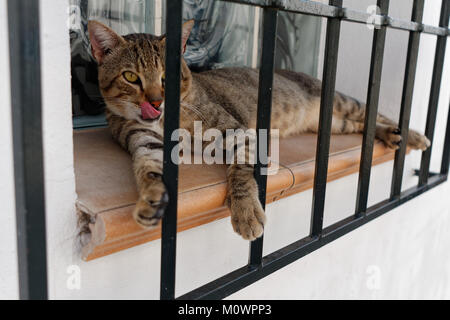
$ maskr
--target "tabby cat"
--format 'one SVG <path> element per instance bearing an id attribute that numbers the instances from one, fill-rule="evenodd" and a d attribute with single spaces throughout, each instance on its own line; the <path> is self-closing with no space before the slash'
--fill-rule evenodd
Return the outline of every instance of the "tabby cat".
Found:
<path id="1" fill-rule="evenodd" d="M 106 26 L 96 21 L 90 21 L 88 26 L 93 55 L 99 65 L 99 86 L 107 106 L 106 115 L 113 136 L 123 148 L 132 155 L 134 171 L 140 197 L 132 214 L 139 225 L 150 228 L 158 224 L 163 215 L 168 199 L 162 178 L 163 160 L 163 126 L 165 74 L 165 38 L 146 34 L 133 34 L 121 36 Z M 193 133 L 195 121 L 202 121 L 204 130 L 215 128 L 223 132 L 229 129 L 240 129 L 255 128 L 258 91 L 258 70 L 247 68 L 227 68 L 192 74 L 182 58 L 181 91 L 181 114 L 180 127 Z M 321 89 L 321 82 L 302 73 L 280 70 L 274 75 L 272 127 L 280 130 L 280 138 L 318 130 Z M 258 188 L 253 175 L 253 164 L 230 164 L 227 169 L 228 192 L 226 202 L 231 211 L 231 220 L 234 230 L 245 239 L 254 240 L 262 235 L 266 218 L 258 197 Z M 336 92 L 334 102 L 332 133 L 337 134 L 362 133 L 364 128 L 365 105 L 346 95 Z M 378 114 L 376 128 L 376 137 L 393 149 L 398 149 L 402 139 L 396 123 Z M 425 136 L 410 130 L 407 144 L 414 149 L 426 150 L 431 144 Z M 183 24 L 182 39 L 182 53 L 186 48 L 186 44 L 193 26 L 193 20 Z"/>

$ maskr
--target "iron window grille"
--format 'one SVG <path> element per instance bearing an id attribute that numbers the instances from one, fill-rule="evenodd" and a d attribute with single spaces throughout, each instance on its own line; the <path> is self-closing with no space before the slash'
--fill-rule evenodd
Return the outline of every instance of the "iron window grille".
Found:
<path id="1" fill-rule="evenodd" d="M 401 21 L 388 16 L 389 0 L 377 0 L 382 13 L 375 19 L 369 20 L 371 15 L 341 7 L 343 0 L 330 0 L 328 5 L 312 1 L 292 0 L 224 0 L 263 8 L 263 35 L 257 120 L 257 129 L 270 129 L 271 99 L 277 18 L 278 11 L 286 11 L 328 18 L 319 129 L 314 183 L 311 228 L 310 235 L 263 257 L 263 238 L 250 243 L 249 264 L 177 298 L 182 299 L 221 299 L 257 281 L 448 180 L 450 159 L 450 112 L 448 118 L 440 173 L 430 173 L 431 148 L 422 153 L 418 185 L 405 191 L 401 189 L 406 150 L 405 144 L 396 152 L 390 198 L 370 207 L 367 202 L 384 51 L 387 27 L 410 32 L 399 125 L 404 142 L 408 132 L 414 83 L 421 32 L 437 36 L 437 42 L 425 133 L 432 143 L 434 134 L 447 39 L 450 33 L 448 28 L 450 1 L 443 0 L 439 27 L 422 24 L 424 0 L 414 0 L 411 21 Z M 13 140 L 17 221 L 20 299 L 47 299 L 47 276 L 42 136 L 39 29 L 39 0 L 7 0 L 10 50 L 11 80 Z M 354 215 L 323 229 L 323 218 L 333 105 L 341 21 L 377 24 L 379 28 L 374 31 L 365 123 L 358 187 L 356 210 Z M 171 0 L 167 3 L 167 47 L 166 76 L 166 117 L 171 120 L 165 122 L 164 178 L 171 200 L 162 223 L 161 299 L 175 299 L 176 244 L 178 168 L 170 159 L 170 151 L 177 144 L 169 138 L 179 124 L 180 54 L 182 11 L 182 0 Z M 267 177 L 259 174 L 263 162 L 259 159 L 255 169 L 255 177 L 260 188 L 260 200 L 264 205 Z"/>

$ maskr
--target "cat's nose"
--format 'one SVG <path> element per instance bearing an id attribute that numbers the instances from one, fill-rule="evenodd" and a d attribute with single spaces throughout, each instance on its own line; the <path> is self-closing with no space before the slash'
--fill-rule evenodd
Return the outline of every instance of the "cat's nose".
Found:
<path id="1" fill-rule="evenodd" d="M 150 103 L 153 107 L 158 108 L 160 107 L 163 102 L 162 100 L 159 100 L 155 101 L 151 101 Z"/>

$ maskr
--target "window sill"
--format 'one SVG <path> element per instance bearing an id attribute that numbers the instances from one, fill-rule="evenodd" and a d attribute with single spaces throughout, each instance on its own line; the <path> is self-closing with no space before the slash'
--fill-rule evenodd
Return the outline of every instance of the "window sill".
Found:
<path id="1" fill-rule="evenodd" d="M 131 215 L 137 197 L 137 193 L 131 166 L 130 156 L 113 141 L 107 129 L 91 129 L 74 132 L 75 172 L 78 198 L 77 208 L 82 217 L 89 236 L 82 250 L 82 257 L 86 262 L 160 238 L 161 234 L 160 228 L 150 231 L 144 230 L 135 223 Z M 223 206 L 226 193 L 226 167 L 222 165 L 180 165 L 178 211 L 178 231 L 182 231 L 229 216 L 229 210 Z M 267 204 L 297 193 L 312 188 L 313 184 L 315 161 L 316 135 L 309 134 L 280 140 L 280 169 L 277 174 L 268 177 L 267 196 Z M 358 172 L 361 152 L 361 135 L 331 136 L 328 182 L 353 173 Z M 376 165 L 393 159 L 395 153 L 377 142 L 374 149 L 373 164 Z"/>

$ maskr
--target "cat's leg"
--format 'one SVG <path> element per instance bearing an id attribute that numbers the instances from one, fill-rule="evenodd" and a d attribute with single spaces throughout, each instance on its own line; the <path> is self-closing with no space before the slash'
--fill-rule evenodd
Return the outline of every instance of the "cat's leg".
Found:
<path id="1" fill-rule="evenodd" d="M 363 132 L 364 128 L 364 124 L 361 122 L 348 119 L 343 119 L 339 117 L 334 115 L 332 121 L 332 134 L 344 134 L 359 133 Z"/>
<path id="2" fill-rule="evenodd" d="M 334 114 L 332 121 L 332 134 L 339 134 L 363 133 L 364 129 L 364 121 L 354 120 L 349 117 L 345 118 L 342 118 L 343 114 Z M 386 124 L 377 122 L 376 127 L 376 138 L 384 142 L 387 147 L 394 149 L 398 149 L 402 140 L 400 135 L 400 131 L 395 124 Z"/>
<path id="3" fill-rule="evenodd" d="M 386 121 L 376 123 L 376 137 L 383 142 L 388 147 L 397 150 L 402 142 L 401 133 L 397 125 L 391 120 Z M 364 124 L 363 122 L 346 119 L 342 119 L 337 117 L 333 117 L 332 132 L 334 134 L 340 134 L 363 133 L 364 129 Z M 411 149 L 425 150 L 431 145 L 430 141 L 423 135 L 414 130 L 410 129 L 408 135 L 408 147 L 413 148 Z"/>
<path id="4" fill-rule="evenodd" d="M 213 128 L 220 130 L 225 138 L 223 141 L 224 153 L 228 167 L 227 170 L 227 187 L 226 204 L 229 208 L 231 212 L 231 221 L 234 231 L 240 235 L 246 240 L 254 240 L 262 236 L 266 219 L 265 213 L 259 199 L 259 195 L 258 186 L 254 177 L 254 162 L 250 154 L 250 139 L 254 139 L 253 134 L 227 113 L 219 113 L 210 118 L 218 119 Z M 228 130 L 234 130 L 234 134 L 230 136 Z M 208 110 L 221 110 L 221 108 L 211 108 Z M 244 133 L 244 138 L 239 135 Z"/>
<path id="5" fill-rule="evenodd" d="M 133 216 L 137 223 L 144 227 L 152 227 L 157 225 L 164 215 L 164 211 L 169 201 L 165 185 L 162 180 L 162 161 L 156 160 L 151 156 L 142 155 L 137 157 L 134 161 L 133 166 L 136 180 L 139 192 L 139 198 L 133 212 Z"/>
<path id="6" fill-rule="evenodd" d="M 255 137 L 245 129 L 239 128 L 237 132 L 237 140 L 234 135 L 230 138 L 227 134 L 224 143 L 226 153 L 226 157 L 228 166 L 227 171 L 227 181 L 228 185 L 226 203 L 230 209 L 231 213 L 231 221 L 234 231 L 243 237 L 244 239 L 252 241 L 262 236 L 266 219 L 265 214 L 259 199 L 259 195 L 258 186 L 254 177 L 254 167 L 253 160 L 250 155 L 250 150 L 254 150 L 250 146 L 251 138 L 255 143 Z M 244 137 L 240 137 L 239 134 L 244 134 Z"/>
<path id="7" fill-rule="evenodd" d="M 228 167 L 227 174 L 228 187 L 227 194 L 227 204 L 231 211 L 231 220 L 234 231 L 243 237 L 244 239 L 252 241 L 262 236 L 266 219 L 265 214 L 258 197 L 258 186 L 254 177 L 254 166 L 249 164 L 233 164 Z"/>
<path id="8" fill-rule="evenodd" d="M 375 136 L 380 140 L 388 147 L 395 150 L 399 149 L 400 145 L 402 141 L 401 132 L 397 126 L 393 125 L 385 124 L 377 122 L 376 127 Z"/>
<path id="9" fill-rule="evenodd" d="M 431 143 L 429 139 L 425 136 L 414 130 L 410 129 L 408 133 L 408 147 L 412 148 L 413 149 L 425 151 L 426 150 L 431 146 Z"/>
<path id="10" fill-rule="evenodd" d="M 401 132 L 397 125 L 393 125 L 380 123 L 377 122 L 376 133 L 376 137 L 385 143 L 385 145 L 395 150 L 397 150 L 402 142 Z M 408 142 L 407 140 L 408 147 L 412 148 L 412 149 L 425 151 L 430 147 L 431 143 L 427 137 L 414 130 L 409 129 L 408 136 Z"/>
<path id="11" fill-rule="evenodd" d="M 361 123 L 361 130 L 357 130 L 353 132 L 363 132 L 363 124 L 365 120 L 366 109 L 365 104 L 363 104 L 354 99 L 341 94 L 336 94 L 334 105 L 333 126 L 334 126 L 335 118 L 339 118 L 342 120 L 336 120 L 336 130 L 332 133 L 339 133 L 339 125 L 345 126 L 350 124 L 344 120 L 355 121 L 352 123 Z M 385 143 L 386 146 L 393 149 L 398 149 L 402 139 L 400 135 L 400 131 L 397 123 L 381 114 L 378 114 L 376 121 L 376 137 Z M 426 150 L 431 144 L 427 137 L 412 129 L 410 129 L 408 135 L 408 147 L 420 150 Z M 352 133 L 352 126 L 349 127 L 345 127 L 342 133 Z M 360 128 L 357 124 L 354 128 Z"/>
<path id="12" fill-rule="evenodd" d="M 117 142 L 127 151 L 133 156 L 133 169 L 139 194 L 136 206 L 133 212 L 133 216 L 137 223 L 144 227 L 154 227 L 161 219 L 168 202 L 168 198 L 165 186 L 162 180 L 163 166 L 163 137 L 162 128 L 157 122 L 152 126 L 145 126 L 132 120 L 127 120 L 106 110 L 106 115 L 112 135 Z"/>
<path id="13" fill-rule="evenodd" d="M 162 180 L 163 168 L 163 139 L 162 134 L 157 132 L 160 128 L 134 128 L 131 126 L 128 130 L 124 128 L 125 134 L 122 134 L 122 145 L 127 148 L 133 157 L 133 169 L 138 189 L 139 197 L 133 212 L 133 216 L 137 223 L 144 227 L 152 227 L 157 225 L 162 218 L 169 199 L 166 190 L 166 188 Z"/>

